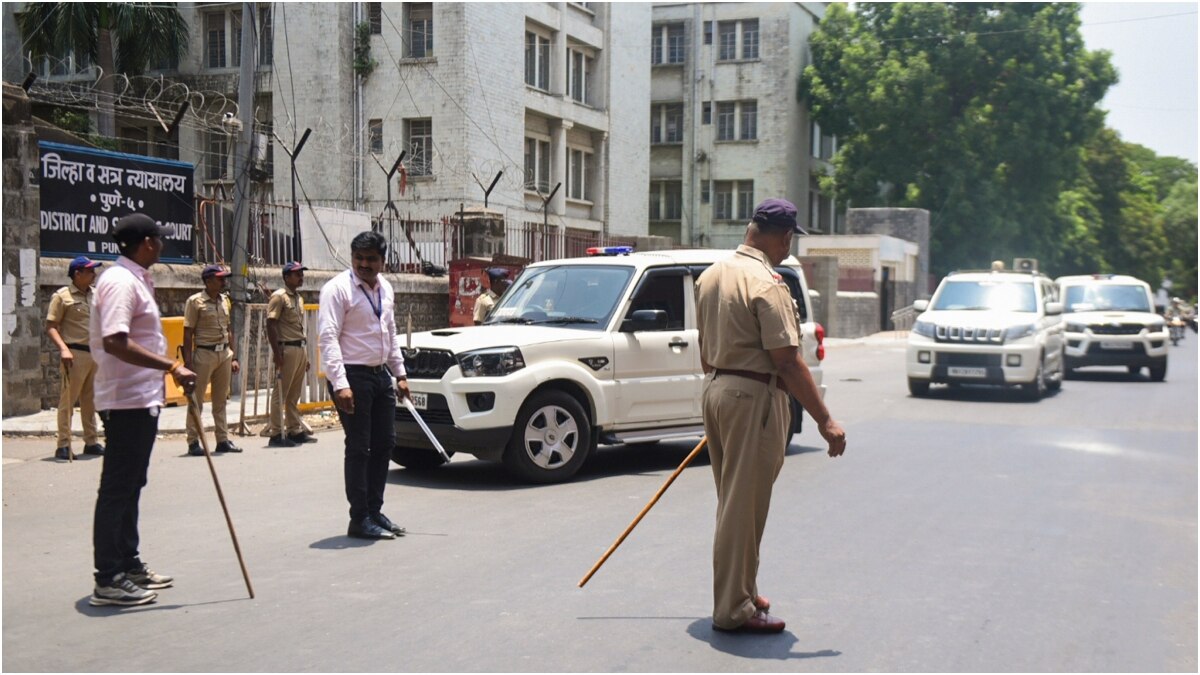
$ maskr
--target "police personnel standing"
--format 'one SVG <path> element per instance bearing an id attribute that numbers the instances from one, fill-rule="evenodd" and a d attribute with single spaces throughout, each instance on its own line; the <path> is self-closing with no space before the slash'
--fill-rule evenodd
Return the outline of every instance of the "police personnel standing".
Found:
<path id="1" fill-rule="evenodd" d="M 60 351 L 61 396 L 58 409 L 56 459 L 63 461 L 71 459 L 71 420 L 75 403 L 79 403 L 84 439 L 84 455 L 103 455 L 104 447 L 98 441 L 97 425 L 93 388 L 96 369 L 89 344 L 89 326 L 92 297 L 92 285 L 101 264 L 79 255 L 69 264 L 68 273 L 72 283 L 57 290 L 51 297 L 46 320 L 46 332 Z"/>
<path id="2" fill-rule="evenodd" d="M 199 419 L 203 409 L 203 397 L 207 386 L 211 382 L 211 399 L 217 444 L 214 452 L 242 452 L 228 438 L 226 407 L 233 375 L 239 371 L 239 363 L 233 349 L 234 343 L 231 321 L 231 299 L 223 292 L 230 272 L 219 265 L 207 265 L 200 275 L 206 289 L 189 297 L 185 303 L 183 345 L 184 365 L 197 374 L 196 394 L 188 399 L 189 407 L 195 407 L 196 414 L 188 413 L 187 426 L 188 455 L 204 456 L 199 440 L 202 431 L 193 419 Z"/>
<path id="3" fill-rule="evenodd" d="M 702 400 L 705 430 L 718 499 L 713 552 L 714 586 L 713 626 L 714 630 L 777 634 L 786 624 L 768 613 L 769 601 L 759 594 L 756 583 L 760 545 L 768 514 L 773 484 L 783 465 L 790 423 L 789 394 L 795 397 L 814 420 L 833 458 L 845 450 L 845 432 L 831 417 L 801 355 L 799 320 L 787 286 L 773 268 L 789 256 L 794 232 L 805 233 L 796 223 L 796 208 L 784 199 L 768 199 L 757 206 L 743 243 L 734 255 L 707 268 L 697 280 L 696 295 L 702 366 L 706 376 Z"/>
<path id="4" fill-rule="evenodd" d="M 264 434 L 270 437 L 268 447 L 293 447 L 297 444 L 316 441 L 304 424 L 299 412 L 298 404 L 302 391 L 305 374 L 309 368 L 304 321 L 303 299 L 296 290 L 303 284 L 305 267 L 299 262 L 289 262 L 282 267 L 284 287 L 275 291 L 268 300 L 266 328 L 276 370 L 276 379 L 270 402 L 270 420 Z"/>
<path id="5" fill-rule="evenodd" d="M 511 283 L 508 269 L 496 267 L 487 269 L 486 273 L 489 279 L 489 289 L 476 300 L 473 315 L 474 324 L 479 325 L 483 323 L 494 307 L 497 300 L 501 296 Z"/>

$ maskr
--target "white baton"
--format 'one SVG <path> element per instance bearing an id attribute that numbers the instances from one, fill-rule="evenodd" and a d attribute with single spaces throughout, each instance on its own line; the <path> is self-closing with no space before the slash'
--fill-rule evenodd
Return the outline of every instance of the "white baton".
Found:
<path id="1" fill-rule="evenodd" d="M 450 457 L 436 438 L 416 409 L 409 397 L 404 397 L 403 403 L 408 411 L 412 414 L 414 418 L 427 437 L 442 456 L 446 462 L 450 462 Z"/>

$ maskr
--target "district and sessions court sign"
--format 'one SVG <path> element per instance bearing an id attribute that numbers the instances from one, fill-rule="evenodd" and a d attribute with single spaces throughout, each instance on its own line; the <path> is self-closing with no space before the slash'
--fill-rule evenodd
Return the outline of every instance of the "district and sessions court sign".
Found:
<path id="1" fill-rule="evenodd" d="M 114 259 L 120 254 L 111 233 L 118 218 L 133 212 L 145 213 L 174 231 L 163 239 L 162 262 L 189 263 L 193 261 L 194 167 L 188 163 L 50 142 L 39 142 L 40 230 L 41 255 L 49 257 L 74 257 L 81 254 L 100 259 Z"/>

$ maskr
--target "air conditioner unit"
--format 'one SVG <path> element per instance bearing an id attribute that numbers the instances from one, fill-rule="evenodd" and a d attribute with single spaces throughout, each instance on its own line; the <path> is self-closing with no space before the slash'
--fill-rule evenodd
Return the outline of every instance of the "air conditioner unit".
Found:
<path id="1" fill-rule="evenodd" d="M 1013 268 L 1015 271 L 1026 272 L 1038 272 L 1038 263 L 1037 259 L 1029 258 L 1014 258 L 1013 263 Z"/>

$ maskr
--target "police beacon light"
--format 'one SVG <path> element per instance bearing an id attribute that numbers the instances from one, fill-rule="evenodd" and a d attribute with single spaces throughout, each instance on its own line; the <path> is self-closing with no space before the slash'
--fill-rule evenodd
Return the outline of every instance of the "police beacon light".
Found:
<path id="1" fill-rule="evenodd" d="M 604 256 L 627 255 L 633 252 L 634 246 L 606 246 L 604 247 L 590 247 L 586 249 L 587 256 Z"/>

